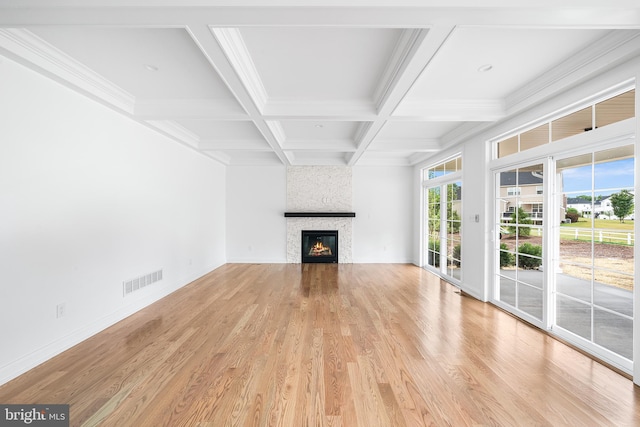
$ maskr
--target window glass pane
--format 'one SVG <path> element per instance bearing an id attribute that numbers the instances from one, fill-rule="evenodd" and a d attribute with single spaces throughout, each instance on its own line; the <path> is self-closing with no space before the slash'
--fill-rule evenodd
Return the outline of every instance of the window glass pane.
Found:
<path id="1" fill-rule="evenodd" d="M 445 174 L 442 164 L 438 167 L 429 169 L 427 175 L 427 179 L 433 179 L 444 175 Z"/>
<path id="2" fill-rule="evenodd" d="M 632 319 L 626 318 L 607 311 L 594 308 L 594 342 L 629 359 L 633 359 L 633 354 L 632 350 L 633 344 L 633 323 Z"/>
<path id="3" fill-rule="evenodd" d="M 593 292 L 594 304 L 612 311 L 629 316 L 633 316 L 633 298 L 632 294 L 633 284 L 633 276 L 629 274 L 621 273 L 609 270 L 595 268 L 594 271 L 594 288 Z"/>
<path id="4" fill-rule="evenodd" d="M 586 304 L 558 295 L 556 299 L 556 324 L 588 340 L 591 340 L 591 307 Z"/>
<path id="5" fill-rule="evenodd" d="M 601 127 L 630 118 L 635 117 L 635 89 L 599 103 L 595 105 L 596 115 L 596 127 Z"/>
<path id="6" fill-rule="evenodd" d="M 634 247 L 635 241 L 633 215 L 634 163 L 633 148 L 629 145 L 563 160 L 556 163 L 561 178 L 558 182 L 567 217 L 573 214 L 571 223 L 561 224 L 558 235 L 560 252 L 559 262 L 556 267 L 557 313 L 557 324 L 626 358 L 631 358 L 634 273 Z M 593 337 L 590 331 L 587 321 L 593 324 Z M 573 299 L 562 297 L 570 295 Z"/>
<path id="7" fill-rule="evenodd" d="M 556 288 L 558 292 L 574 298 L 578 299 L 587 303 L 591 303 L 591 282 L 593 273 L 592 268 L 569 263 L 561 262 L 559 270 L 556 276 Z"/>
<path id="8" fill-rule="evenodd" d="M 500 158 L 519 152 L 518 143 L 518 135 L 505 140 L 498 143 L 498 158 Z"/>
<path id="9" fill-rule="evenodd" d="M 556 141 L 571 136 L 583 133 L 592 129 L 592 106 L 570 114 L 552 122 L 552 141 Z"/>
<path id="10" fill-rule="evenodd" d="M 538 319 L 542 320 L 543 308 L 543 291 L 540 289 L 522 284 L 518 284 L 518 308 Z"/>
<path id="11" fill-rule="evenodd" d="M 511 280 L 508 278 L 501 276 L 499 277 L 500 283 L 500 300 L 506 303 L 515 307 L 516 305 L 516 285 L 515 281 Z"/>
<path id="12" fill-rule="evenodd" d="M 440 267 L 440 186 L 429 188 L 427 192 L 427 219 L 428 217 L 427 226 L 428 227 L 427 234 L 427 264 L 436 267 Z"/>
<path id="13" fill-rule="evenodd" d="M 573 157 L 567 159 L 559 160 L 556 165 L 557 171 L 560 175 L 559 183 L 561 192 L 566 193 L 572 193 L 574 198 L 584 193 L 584 195 L 591 195 L 592 191 L 592 153 L 584 155 Z"/>
<path id="14" fill-rule="evenodd" d="M 445 175 L 446 174 L 453 173 L 457 171 L 457 159 L 452 159 L 444 164 Z"/>
<path id="15" fill-rule="evenodd" d="M 524 151 L 541 145 L 547 144 L 549 141 L 549 124 L 547 123 L 543 125 L 525 132 L 520 135 L 520 151 Z"/>
<path id="16" fill-rule="evenodd" d="M 617 192 L 624 189 L 633 190 L 634 182 L 634 159 L 631 158 L 612 162 L 601 163 L 595 165 L 595 183 L 594 187 L 595 191 L 611 190 Z"/>
<path id="17" fill-rule="evenodd" d="M 543 264 L 542 241 L 542 218 L 544 211 L 544 172 L 542 164 L 510 170 L 499 173 L 499 191 L 496 205 L 500 209 L 497 219 L 500 232 L 500 244 L 497 252 L 499 268 L 501 300 L 535 317 L 542 321 L 544 272 L 539 268 Z M 514 282 L 513 289 L 509 280 Z"/>

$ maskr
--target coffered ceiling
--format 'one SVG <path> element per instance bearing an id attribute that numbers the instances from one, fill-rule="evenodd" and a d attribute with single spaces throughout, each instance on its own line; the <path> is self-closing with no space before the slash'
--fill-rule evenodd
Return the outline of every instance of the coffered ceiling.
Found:
<path id="1" fill-rule="evenodd" d="M 223 164 L 348 165 L 414 165 L 509 116 L 530 107 L 592 75 L 640 54 L 640 4 L 635 0 L 583 1 L 513 1 L 413 0 L 289 0 L 146 0 L 0 0 L 0 53 L 51 77 Z"/>

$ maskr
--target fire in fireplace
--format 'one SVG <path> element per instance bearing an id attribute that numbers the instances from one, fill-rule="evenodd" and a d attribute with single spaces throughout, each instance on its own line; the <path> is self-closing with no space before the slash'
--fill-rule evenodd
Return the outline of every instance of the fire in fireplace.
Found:
<path id="1" fill-rule="evenodd" d="M 338 263 L 338 230 L 302 230 L 302 244 L 301 248 L 302 256 L 302 263 Z"/>

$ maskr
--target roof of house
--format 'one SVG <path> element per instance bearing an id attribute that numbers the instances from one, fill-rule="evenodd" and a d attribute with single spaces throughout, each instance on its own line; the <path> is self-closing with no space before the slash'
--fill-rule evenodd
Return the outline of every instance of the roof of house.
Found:
<path id="1" fill-rule="evenodd" d="M 536 172 L 518 172 L 516 176 L 516 173 L 517 172 L 501 172 L 500 175 L 500 186 L 516 186 L 516 183 L 518 186 L 527 185 L 543 185 L 543 177 Z M 517 184 L 516 182 L 516 178 L 517 176 Z"/>

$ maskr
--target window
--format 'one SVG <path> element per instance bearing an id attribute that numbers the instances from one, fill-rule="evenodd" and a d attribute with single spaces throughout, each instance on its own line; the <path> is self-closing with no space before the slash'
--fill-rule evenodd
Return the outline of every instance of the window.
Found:
<path id="1" fill-rule="evenodd" d="M 508 137 L 498 140 L 492 167 L 495 179 L 494 196 L 494 277 L 491 298 L 495 304 L 626 372 L 630 373 L 640 354 L 634 352 L 634 296 L 636 269 L 635 256 L 635 145 L 631 123 L 609 127 L 609 132 L 597 132 L 600 128 L 635 117 L 635 88 L 605 99 L 601 98 L 561 116 L 551 117 Z M 504 162 L 498 159 L 520 153 Z"/>
<path id="2" fill-rule="evenodd" d="M 507 195 L 510 196 L 515 196 L 520 195 L 520 188 L 518 187 L 511 187 L 507 188 Z"/>
<path id="3" fill-rule="evenodd" d="M 423 170 L 423 180 L 435 179 L 446 175 L 461 171 L 462 165 L 462 160 L 460 156 L 436 165 L 427 169 Z"/>
<path id="4" fill-rule="evenodd" d="M 454 282 L 460 281 L 462 276 L 462 184 L 460 179 L 462 162 L 460 156 L 423 170 L 423 180 L 425 207 L 423 212 L 425 233 L 423 240 L 424 252 L 423 265 Z"/>
<path id="5" fill-rule="evenodd" d="M 543 263 L 542 213 L 543 209 L 542 195 L 537 195 L 535 189 L 543 184 L 544 174 L 544 164 L 530 166 L 503 171 L 496 174 L 496 202 L 506 204 L 508 210 L 501 215 L 496 215 L 496 230 L 500 230 L 496 250 L 496 260 L 499 260 L 496 272 L 496 287 L 494 293 L 496 299 L 510 307 L 532 322 L 539 322 L 543 321 L 544 283 L 544 272 L 539 268 Z M 507 187 L 507 185 L 515 182 L 516 187 Z"/>
<path id="6" fill-rule="evenodd" d="M 630 118 L 635 117 L 635 88 L 615 96 L 555 119 L 496 142 L 497 148 L 497 158 L 501 158 L 569 137 L 580 134 Z"/>
<path id="7" fill-rule="evenodd" d="M 604 348 L 630 360 L 633 360 L 633 328 L 634 246 L 635 237 L 631 206 L 634 198 L 634 173 L 635 165 L 633 144 L 557 160 L 557 190 L 564 200 L 579 198 L 591 201 L 602 199 L 602 203 L 593 203 L 595 215 L 583 214 L 576 223 L 566 223 L 561 225 L 556 237 L 559 249 L 559 259 L 555 274 L 556 292 L 555 296 L 556 312 L 555 325 L 580 337 L 589 344 Z M 628 202 L 626 210 L 622 204 L 625 198 Z"/>

